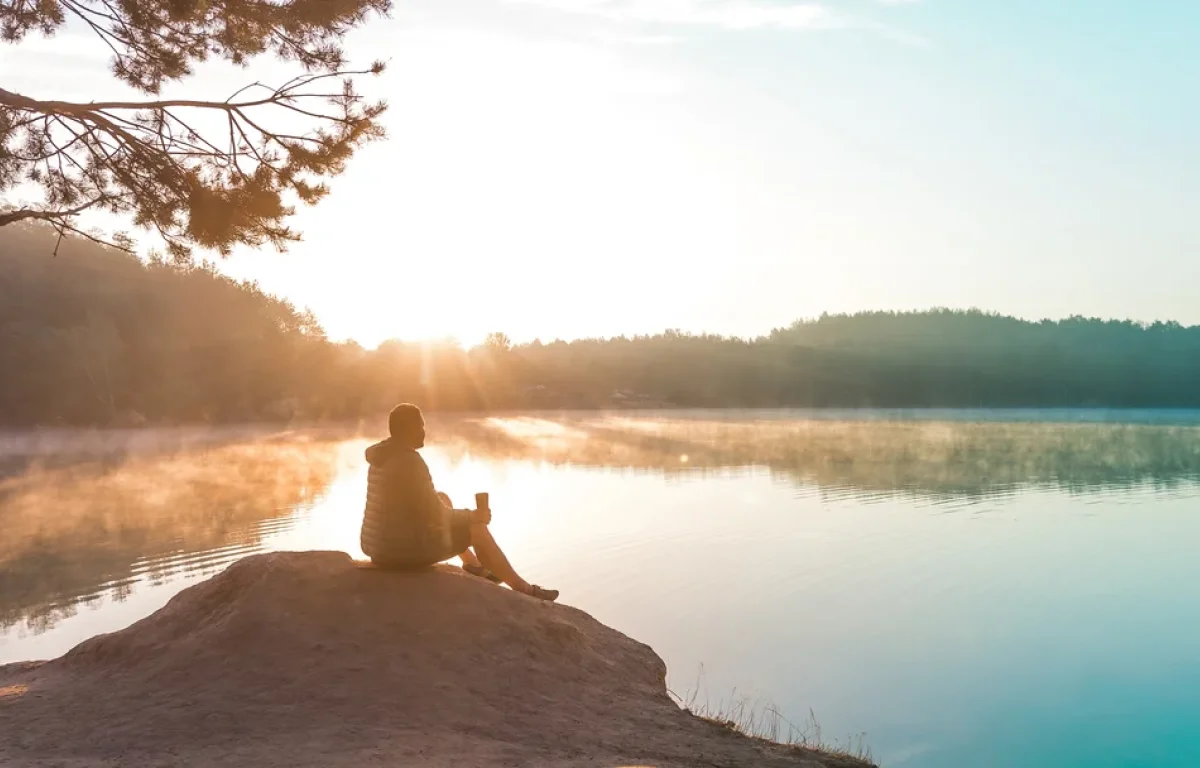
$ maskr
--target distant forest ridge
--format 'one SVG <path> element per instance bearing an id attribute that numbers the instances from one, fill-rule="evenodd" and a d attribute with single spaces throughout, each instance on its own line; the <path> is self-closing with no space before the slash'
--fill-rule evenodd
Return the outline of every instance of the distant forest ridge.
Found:
<path id="1" fill-rule="evenodd" d="M 0 228 L 0 425 L 15 426 L 375 419 L 397 401 L 412 401 L 432 410 L 662 407 L 1200 407 L 1200 327 L 1168 322 L 1145 323 L 1081 318 L 1029 321 L 981 311 L 867 312 L 803 320 L 753 340 L 667 330 L 657 335 L 513 345 L 499 332 L 477 348 L 386 341 L 375 350 L 329 340 L 315 317 L 249 283 L 235 281 L 211 267 L 148 261 L 72 238 L 53 256 L 54 232 L 35 225 Z"/>

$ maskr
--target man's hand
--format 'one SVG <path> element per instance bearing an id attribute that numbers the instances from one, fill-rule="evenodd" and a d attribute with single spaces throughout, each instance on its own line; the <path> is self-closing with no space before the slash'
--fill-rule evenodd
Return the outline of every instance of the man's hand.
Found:
<path id="1" fill-rule="evenodd" d="M 490 509 L 477 509 L 471 510 L 470 517 L 471 524 L 481 524 L 485 525 L 490 524 L 491 518 L 491 513 Z"/>

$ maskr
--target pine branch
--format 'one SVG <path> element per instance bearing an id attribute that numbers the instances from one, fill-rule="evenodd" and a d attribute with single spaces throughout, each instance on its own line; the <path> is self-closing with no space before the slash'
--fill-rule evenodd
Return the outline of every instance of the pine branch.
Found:
<path id="1" fill-rule="evenodd" d="M 5 212 L 0 212 L 0 227 L 26 220 L 41 220 L 51 222 L 65 219 L 83 212 L 103 202 L 105 198 L 99 197 L 68 209 L 46 211 L 26 208 Z"/>
<path id="2" fill-rule="evenodd" d="M 339 0 L 334 4 L 303 0 L 223 0 L 181 5 L 173 0 L 147 0 L 131 3 L 108 0 L 58 0 L 52 3 L 0 0 L 0 37 L 15 43 L 33 29 L 51 35 L 68 17 L 82 21 L 113 50 L 113 75 L 153 97 L 162 83 L 188 76 L 194 63 L 215 55 L 239 65 L 268 50 L 287 60 L 299 61 L 306 70 L 274 88 L 257 81 L 236 91 L 223 101 L 181 98 L 156 98 L 83 102 L 38 98 L 0 87 L 0 193 L 29 182 L 41 186 L 42 203 L 11 206 L 0 218 L 0 225 L 36 218 L 90 238 L 74 226 L 73 217 L 93 207 L 131 216 L 134 224 L 158 234 L 176 259 L 187 259 L 194 245 L 227 254 L 233 246 L 270 243 L 280 248 L 300 237 L 283 223 L 293 213 L 292 198 L 311 205 L 327 193 L 326 178 L 339 174 L 357 147 L 384 134 L 378 120 L 387 105 L 367 102 L 354 90 L 353 76 L 382 73 L 383 65 L 341 72 L 340 38 L 372 12 L 387 12 L 391 0 Z M 322 86 L 332 77 L 341 81 L 341 90 Z"/>

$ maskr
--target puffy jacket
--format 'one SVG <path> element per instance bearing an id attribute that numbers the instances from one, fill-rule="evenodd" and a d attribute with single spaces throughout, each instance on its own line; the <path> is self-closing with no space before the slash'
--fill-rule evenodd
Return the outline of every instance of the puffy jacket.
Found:
<path id="1" fill-rule="evenodd" d="M 365 510 L 360 536 L 360 545 L 363 552 L 374 560 L 387 560 L 401 562 L 419 560 L 446 535 L 443 524 L 446 509 L 437 496 L 427 464 L 417 451 L 393 442 L 389 439 L 371 446 L 365 452 L 369 468 Z"/>

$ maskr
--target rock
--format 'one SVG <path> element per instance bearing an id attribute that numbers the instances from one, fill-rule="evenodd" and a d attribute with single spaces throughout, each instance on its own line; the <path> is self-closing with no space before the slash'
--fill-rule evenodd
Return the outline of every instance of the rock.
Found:
<path id="1" fill-rule="evenodd" d="M 122 631 L 90 639 L 53 662 L 0 666 L 0 750 L 0 765 L 12 768 L 27 766 L 281 766 L 443 765 L 664 766 L 862 766 L 859 762 L 740 736 L 679 709 L 665 692 L 665 664 L 652 650 L 572 608 L 540 602 L 445 566 L 407 574 L 381 571 L 333 552 L 259 554 L 239 561 L 215 577 L 181 592 L 159 611 Z"/>

